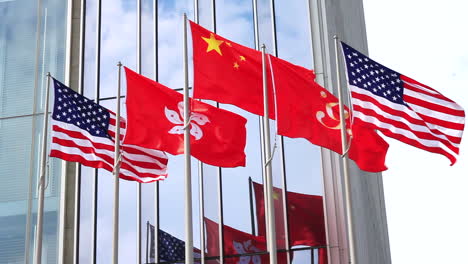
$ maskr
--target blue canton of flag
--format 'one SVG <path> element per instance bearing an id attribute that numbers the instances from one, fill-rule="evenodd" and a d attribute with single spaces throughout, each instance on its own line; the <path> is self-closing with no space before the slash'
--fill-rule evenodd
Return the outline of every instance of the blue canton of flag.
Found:
<path id="1" fill-rule="evenodd" d="M 185 242 L 177 238 L 162 230 L 159 230 L 158 244 L 159 258 L 160 262 L 172 262 L 181 261 L 175 264 L 183 264 L 185 257 Z M 150 237 L 151 239 L 150 244 L 149 261 L 153 263 L 156 262 L 155 257 L 155 247 L 154 243 L 155 227 L 148 223 L 150 230 Z M 200 250 L 194 247 L 194 258 L 201 258 Z M 199 264 L 199 261 L 195 261 L 194 264 Z"/>
<path id="2" fill-rule="evenodd" d="M 347 67 L 348 80 L 350 84 L 352 84 L 368 91 L 375 95 L 379 96 L 395 103 L 404 104 L 403 97 L 403 83 L 400 78 L 400 74 L 372 60 L 343 43 L 343 50 Z"/>
<path id="3" fill-rule="evenodd" d="M 60 83 L 58 80 L 53 79 L 55 94 L 55 100 L 52 118 L 55 120 L 74 125 L 88 132 L 94 136 L 111 138 L 108 134 L 110 115 L 107 109 L 97 104 Z"/>
<path id="4" fill-rule="evenodd" d="M 177 261 L 185 259 L 185 242 L 161 230 L 160 229 L 158 238 L 159 244 L 159 254 L 161 261 Z"/>

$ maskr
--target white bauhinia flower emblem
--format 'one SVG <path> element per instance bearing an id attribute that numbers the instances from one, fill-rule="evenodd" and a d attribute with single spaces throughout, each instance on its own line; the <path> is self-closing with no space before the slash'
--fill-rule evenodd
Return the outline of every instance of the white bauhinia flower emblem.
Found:
<path id="1" fill-rule="evenodd" d="M 184 105 L 183 101 L 178 103 L 178 107 L 179 113 L 166 107 L 165 108 L 165 114 L 168 120 L 176 126 L 170 129 L 168 133 L 173 134 L 184 134 L 184 123 L 182 120 L 184 113 Z M 190 129 L 190 133 L 197 141 L 203 137 L 203 130 L 199 127 L 209 122 L 210 122 L 207 116 L 199 113 L 191 112 L 190 123 L 191 127 Z"/>
<path id="2" fill-rule="evenodd" d="M 260 251 L 259 249 L 252 245 L 252 240 L 247 240 L 249 241 L 239 242 L 233 241 L 233 244 L 234 248 L 238 254 L 255 253 Z M 258 254 L 253 256 L 240 256 L 238 264 L 251 264 L 249 263 L 256 264 L 261 264 L 261 258 Z"/>

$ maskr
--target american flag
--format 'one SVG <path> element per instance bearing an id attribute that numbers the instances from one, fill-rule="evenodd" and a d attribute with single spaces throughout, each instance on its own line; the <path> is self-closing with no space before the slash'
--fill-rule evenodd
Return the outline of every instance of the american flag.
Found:
<path id="1" fill-rule="evenodd" d="M 410 78 L 392 70 L 370 59 L 346 44 L 342 43 L 343 51 L 346 63 L 348 82 L 351 92 L 354 118 L 360 119 L 387 136 L 397 139 L 403 142 L 427 151 L 444 155 L 454 164 L 458 153 L 464 127 L 465 114 L 462 107 L 433 89 Z"/>
<path id="2" fill-rule="evenodd" d="M 50 156 L 73 162 L 78 162 L 86 166 L 105 169 L 112 172 L 114 164 L 114 147 L 116 116 L 113 112 L 95 103 L 91 100 L 77 93 L 56 80 L 52 78 L 55 92 L 55 96 L 52 117 L 52 139 Z M 165 153 L 157 150 L 147 149 L 130 145 L 121 145 L 121 161 L 120 178 L 145 183 L 165 179 L 167 175 L 167 157 Z M 121 127 L 120 132 L 123 139 L 126 125 L 125 119 L 121 117 L 120 121 Z"/>
<path id="3" fill-rule="evenodd" d="M 158 242 L 158 246 L 159 256 L 160 262 L 171 262 L 177 264 L 183 264 L 185 257 L 185 242 L 179 239 L 160 229 L 159 232 Z M 156 262 L 155 257 L 155 247 L 154 243 L 155 239 L 155 227 L 148 223 L 150 231 L 150 246 L 149 259 L 150 263 Z M 198 248 L 194 248 L 194 258 L 198 260 L 201 256 L 201 252 Z M 194 261 L 195 264 L 199 264 L 199 261 Z"/>

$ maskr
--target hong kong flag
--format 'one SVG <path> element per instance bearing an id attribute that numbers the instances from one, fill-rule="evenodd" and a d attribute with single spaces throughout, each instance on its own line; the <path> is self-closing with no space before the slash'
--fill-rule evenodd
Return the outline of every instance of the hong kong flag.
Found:
<path id="1" fill-rule="evenodd" d="M 304 138 L 312 143 L 342 154 L 341 137 L 341 126 L 338 99 L 332 94 L 315 82 L 315 75 L 313 71 L 290 63 L 284 60 L 269 55 L 271 70 L 274 77 L 274 88 L 276 92 L 278 134 L 294 138 Z M 386 170 L 385 157 L 389 146 L 387 142 L 377 134 L 375 130 L 368 128 L 358 121 L 353 123 L 352 129 L 349 128 L 350 119 L 349 110 L 346 106 L 345 115 L 347 124 L 348 140 L 352 137 L 349 153 L 349 158 L 355 161 L 360 169 L 371 172 L 378 172 Z"/>
<path id="2" fill-rule="evenodd" d="M 224 247 L 225 263 L 230 264 L 236 264 L 240 263 L 245 264 L 269 264 L 269 256 L 267 250 L 267 244 L 264 236 L 255 236 L 241 231 L 225 225 L 223 226 L 224 238 Z M 212 257 L 219 256 L 219 240 L 218 223 L 215 222 L 205 217 L 205 223 L 207 235 L 207 256 Z M 286 254 L 284 253 L 278 253 L 277 258 L 279 264 L 287 264 Z M 244 255 L 242 256 L 230 257 L 235 255 Z M 254 253 L 260 253 L 257 255 Z"/>
<path id="3" fill-rule="evenodd" d="M 194 98 L 207 99 L 216 101 L 221 103 L 232 104 L 254 114 L 263 115 L 263 92 L 262 69 L 262 54 L 258 51 L 241 45 L 224 38 L 190 21 L 192 35 L 193 49 L 194 77 Z M 274 118 L 274 107 L 272 90 L 269 94 L 270 118 Z M 267 83 L 271 83 L 270 79 Z"/>
<path id="4" fill-rule="evenodd" d="M 184 113 L 183 95 L 154 81 L 136 73 L 125 67 L 127 83 L 127 96 L 126 100 L 127 114 L 127 128 L 124 143 L 168 152 L 174 155 L 182 154 L 184 141 L 183 137 L 184 131 L 183 111 Z M 246 142 L 246 119 L 236 114 L 195 100 L 191 100 L 190 132 L 191 136 L 191 154 L 202 162 L 219 167 L 230 167 L 245 166 L 245 155 L 244 150 Z"/>

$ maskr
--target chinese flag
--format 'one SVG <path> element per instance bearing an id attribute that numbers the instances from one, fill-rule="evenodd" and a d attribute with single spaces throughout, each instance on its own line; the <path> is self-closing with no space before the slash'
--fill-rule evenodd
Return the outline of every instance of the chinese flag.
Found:
<path id="1" fill-rule="evenodd" d="M 301 193 L 287 192 L 289 231 L 289 235 L 291 246 L 303 245 L 314 246 L 322 246 L 326 245 L 325 225 L 324 220 L 323 201 L 322 196 L 302 194 Z M 284 228 L 282 200 L 282 193 L 280 188 L 274 188 L 273 192 L 275 212 L 275 218 L 278 243 L 284 245 Z M 253 182 L 255 195 L 258 229 L 260 235 L 265 235 L 265 210 L 263 190 L 263 185 L 258 183 Z"/>
<path id="2" fill-rule="evenodd" d="M 246 264 L 269 263 L 269 256 L 267 252 L 267 244 L 264 236 L 255 236 L 241 231 L 225 225 L 223 226 L 224 238 L 224 249 L 225 263 L 230 264 L 235 264 L 239 263 Z M 219 240 L 218 223 L 215 222 L 207 218 L 204 218 L 207 235 L 207 256 L 219 256 Z M 286 253 L 278 253 L 278 264 L 287 264 Z M 266 254 L 249 256 L 231 257 L 227 257 L 233 255 L 257 253 L 258 252 L 263 252 Z"/>
<path id="3" fill-rule="evenodd" d="M 289 232 L 290 247 L 295 246 L 303 245 L 315 247 L 320 246 L 327 246 L 326 239 L 323 203 L 322 196 L 304 194 L 292 192 L 287 192 Z M 285 239 L 282 200 L 282 193 L 280 188 L 274 188 L 273 192 L 275 213 L 275 219 L 277 239 L 279 248 L 286 248 Z M 265 205 L 264 200 L 263 185 L 253 182 L 253 186 L 255 194 L 257 221 L 259 235 L 265 235 L 266 230 L 265 221 Z M 323 264 L 327 263 L 327 257 L 326 248 L 319 248 L 319 263 Z"/>
<path id="4" fill-rule="evenodd" d="M 127 126 L 124 141 L 127 144 L 165 151 L 174 155 L 183 154 L 184 135 L 183 107 L 183 95 L 154 81 L 136 73 L 125 67 L 127 83 L 127 96 L 126 100 L 127 114 Z M 191 119 L 190 123 L 191 145 L 191 154 L 202 162 L 219 167 L 230 167 L 245 166 L 245 155 L 244 150 L 246 142 L 246 119 L 236 114 L 195 100 L 191 100 Z"/>
<path id="5" fill-rule="evenodd" d="M 304 68 L 275 57 L 269 56 L 271 63 L 271 69 L 274 75 L 274 84 L 276 92 L 277 110 L 277 120 L 278 134 L 294 138 L 304 138 L 316 145 L 327 148 L 338 153 L 342 154 L 341 137 L 341 130 L 338 99 L 328 91 L 315 82 L 315 75 L 313 71 Z M 389 145 L 373 130 L 358 123 L 353 124 L 352 132 L 353 136 L 349 153 L 349 158 L 355 161 L 360 169 L 371 172 L 378 172 L 386 170 L 385 158 Z M 349 127 L 349 111 L 346 106 L 346 119 Z M 351 128 L 347 132 L 351 135 Z"/>
<path id="6" fill-rule="evenodd" d="M 192 35 L 193 49 L 194 77 L 194 98 L 214 100 L 221 103 L 232 104 L 254 114 L 263 115 L 263 92 L 262 69 L 262 54 L 258 51 L 238 44 L 222 37 L 190 21 Z M 270 87 L 269 98 L 269 108 L 270 118 L 274 118 L 274 104 L 272 91 Z M 270 77 L 268 83 L 271 83 Z"/>

